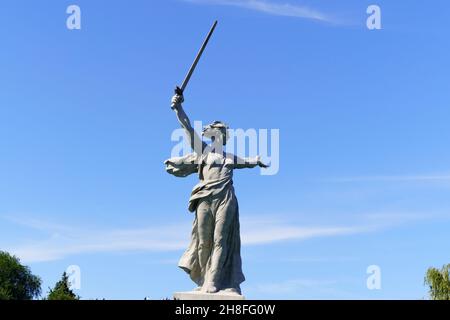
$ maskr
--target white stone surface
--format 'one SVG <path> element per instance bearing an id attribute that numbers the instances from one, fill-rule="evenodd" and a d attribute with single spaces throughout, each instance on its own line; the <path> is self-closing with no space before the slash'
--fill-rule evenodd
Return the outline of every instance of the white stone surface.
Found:
<path id="1" fill-rule="evenodd" d="M 212 294 L 199 291 L 192 291 L 188 292 L 178 292 L 174 293 L 174 299 L 179 300 L 245 300 L 245 297 L 241 295 L 234 293 L 227 292 L 221 291 L 217 293 Z"/>

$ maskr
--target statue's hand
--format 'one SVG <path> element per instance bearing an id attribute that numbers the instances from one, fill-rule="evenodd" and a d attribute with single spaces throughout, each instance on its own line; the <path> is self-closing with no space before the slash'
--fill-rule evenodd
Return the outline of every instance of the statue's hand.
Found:
<path id="1" fill-rule="evenodd" d="M 184 96 L 182 94 L 176 93 L 172 98 L 171 103 L 171 107 L 172 109 L 176 109 L 181 106 L 181 105 L 184 101 Z"/>
<path id="2" fill-rule="evenodd" d="M 260 161 L 261 162 L 258 162 L 259 167 L 264 168 L 268 168 L 271 166 L 266 164 L 265 164 Z"/>
<path id="3" fill-rule="evenodd" d="M 261 161 L 261 157 L 259 155 L 257 158 L 257 165 L 262 168 L 268 168 L 271 166 L 264 163 Z"/>

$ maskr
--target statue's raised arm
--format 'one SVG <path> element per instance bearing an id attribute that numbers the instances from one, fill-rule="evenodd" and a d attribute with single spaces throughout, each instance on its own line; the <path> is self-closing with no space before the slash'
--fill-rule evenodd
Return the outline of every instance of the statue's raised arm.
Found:
<path id="1" fill-rule="evenodd" d="M 175 112 L 178 120 L 180 124 L 185 131 L 190 145 L 193 151 L 200 155 L 202 154 L 206 146 L 206 143 L 202 141 L 201 137 L 197 134 L 192 126 L 190 121 L 182 106 L 183 101 L 184 103 L 184 97 L 180 91 L 173 96 L 171 103 L 171 107 Z"/>

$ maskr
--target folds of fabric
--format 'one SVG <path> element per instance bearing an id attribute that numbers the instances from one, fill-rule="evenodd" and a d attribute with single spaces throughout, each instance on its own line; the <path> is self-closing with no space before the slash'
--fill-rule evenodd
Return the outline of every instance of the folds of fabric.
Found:
<path id="1" fill-rule="evenodd" d="M 200 239 L 198 231 L 198 216 L 199 212 L 196 212 L 191 235 L 191 241 L 189 246 L 179 261 L 179 267 L 183 269 L 198 286 L 202 286 L 206 282 L 210 282 L 221 289 L 235 288 L 239 290 L 239 286 L 245 279 L 242 270 L 242 265 L 240 251 L 241 247 L 239 217 L 239 209 L 237 200 L 234 194 L 234 189 L 231 181 L 227 182 L 224 181 L 215 183 L 217 190 L 210 186 L 198 189 L 191 199 L 195 199 L 196 206 L 195 209 L 201 210 L 203 214 L 210 214 L 212 218 L 213 229 L 214 229 L 208 260 L 206 266 L 202 269 L 199 259 L 199 249 Z"/>

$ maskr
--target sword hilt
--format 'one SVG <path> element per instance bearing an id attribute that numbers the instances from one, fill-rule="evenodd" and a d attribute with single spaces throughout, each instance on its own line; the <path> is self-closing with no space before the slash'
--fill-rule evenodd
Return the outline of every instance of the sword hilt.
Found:
<path id="1" fill-rule="evenodd" d="M 182 89 L 178 86 L 177 85 L 174 91 L 175 91 L 175 94 L 179 95 L 183 95 L 183 89 Z"/>

